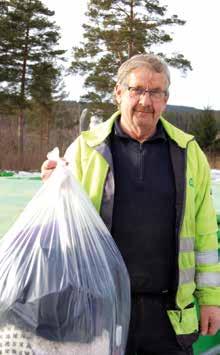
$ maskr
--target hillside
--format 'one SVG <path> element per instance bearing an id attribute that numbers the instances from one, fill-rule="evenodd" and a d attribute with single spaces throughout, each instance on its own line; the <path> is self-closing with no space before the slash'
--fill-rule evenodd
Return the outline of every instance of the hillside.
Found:
<path id="1" fill-rule="evenodd" d="M 202 110 L 192 107 L 185 106 L 171 105 L 167 105 L 167 107 L 166 111 L 173 112 L 198 112 Z"/>

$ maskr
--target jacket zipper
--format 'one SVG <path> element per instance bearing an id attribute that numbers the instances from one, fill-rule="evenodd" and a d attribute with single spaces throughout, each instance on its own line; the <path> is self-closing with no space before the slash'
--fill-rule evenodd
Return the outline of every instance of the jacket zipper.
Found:
<path id="1" fill-rule="evenodd" d="M 139 146 L 139 181 L 143 181 L 143 152 L 144 154 L 143 147 L 143 143 L 140 143 Z"/>

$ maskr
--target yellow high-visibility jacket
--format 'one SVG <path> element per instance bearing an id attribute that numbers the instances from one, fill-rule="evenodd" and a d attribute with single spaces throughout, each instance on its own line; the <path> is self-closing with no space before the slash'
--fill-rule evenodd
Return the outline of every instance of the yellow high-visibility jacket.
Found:
<path id="1" fill-rule="evenodd" d="M 198 322 L 195 304 L 195 297 L 200 305 L 213 305 L 220 306 L 220 265 L 218 261 L 218 248 L 216 215 L 213 205 L 210 186 L 210 170 L 206 157 L 199 147 L 193 136 L 185 133 L 172 125 L 161 117 L 160 120 L 174 147 L 184 152 L 185 160 L 184 182 L 184 202 L 182 207 L 183 211 L 178 236 L 178 283 L 175 298 L 175 308 L 167 310 L 170 321 L 177 335 L 192 334 L 198 332 Z M 114 181 L 111 152 L 108 141 L 115 119 L 119 117 L 120 112 L 116 112 L 110 119 L 98 125 L 90 131 L 83 131 L 68 149 L 65 156 L 72 164 L 75 177 L 82 185 L 96 208 L 109 228 L 111 223 L 114 195 Z M 176 165 L 175 158 L 172 165 Z"/>

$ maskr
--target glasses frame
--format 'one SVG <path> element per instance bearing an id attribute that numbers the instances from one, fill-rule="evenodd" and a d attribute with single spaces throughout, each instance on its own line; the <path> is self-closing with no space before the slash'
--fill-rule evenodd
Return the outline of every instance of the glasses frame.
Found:
<path id="1" fill-rule="evenodd" d="M 136 97 L 136 98 L 146 94 L 147 93 L 152 101 L 158 101 L 162 100 L 166 95 L 167 97 L 167 92 L 166 90 L 150 89 L 146 89 L 139 87 L 126 86 L 129 92 L 130 97 Z M 133 93 L 132 95 L 132 91 L 133 89 Z"/>

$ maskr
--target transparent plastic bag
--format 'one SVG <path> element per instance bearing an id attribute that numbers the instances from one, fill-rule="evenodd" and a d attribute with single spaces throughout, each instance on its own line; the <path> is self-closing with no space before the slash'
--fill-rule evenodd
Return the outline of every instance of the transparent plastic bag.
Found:
<path id="1" fill-rule="evenodd" d="M 27 206 L 16 222 L 0 242 L 0 334 L 8 333 L 12 337 L 16 333 L 26 341 L 33 354 L 98 355 L 123 355 L 125 351 L 130 313 L 130 286 L 128 274 L 122 258 L 108 230 L 86 194 L 75 179 L 71 171 L 62 161 L 58 159 L 58 165 L 49 179 L 40 189 Z"/>

